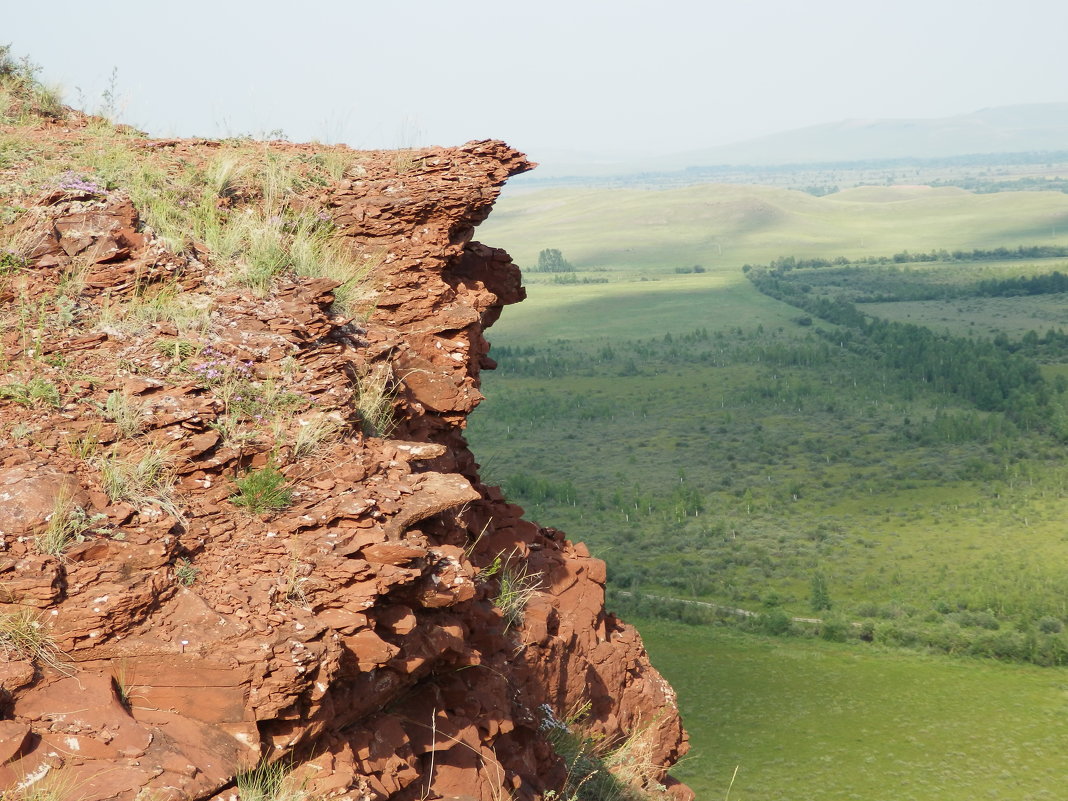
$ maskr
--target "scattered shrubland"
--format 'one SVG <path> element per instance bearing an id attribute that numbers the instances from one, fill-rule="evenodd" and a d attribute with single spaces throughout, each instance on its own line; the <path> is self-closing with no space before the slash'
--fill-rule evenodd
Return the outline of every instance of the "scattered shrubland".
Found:
<path id="1" fill-rule="evenodd" d="M 1068 656 L 1068 539 L 1062 527 L 1068 504 L 1064 417 L 1068 383 L 1068 321 L 1057 275 L 1068 273 L 1062 255 L 1023 247 L 1024 258 L 968 253 L 960 260 L 897 262 L 891 257 L 807 265 L 750 267 L 748 275 L 647 275 L 649 282 L 609 270 L 611 284 L 562 295 L 553 287 L 532 286 L 529 306 L 490 331 L 499 370 L 483 375 L 486 400 L 470 421 L 469 434 L 488 481 L 498 481 L 532 518 L 563 529 L 609 563 L 608 606 L 638 625 L 657 665 L 676 689 L 695 751 L 675 772 L 703 797 L 760 798 L 936 798 L 1014 797 L 1025 784 L 1030 797 L 1056 797 L 1066 731 L 1053 721 Z M 756 290 L 762 272 L 773 276 L 793 305 Z M 566 333 L 546 340 L 542 330 Z"/>
<path id="2" fill-rule="evenodd" d="M 613 602 L 622 612 L 692 621 L 723 622 L 750 630 L 927 649 L 1048 665 L 1068 664 L 1068 606 L 1060 589 L 1068 579 L 1068 542 L 1059 526 L 1068 502 L 1068 467 L 1064 463 L 1068 350 L 1062 329 L 1009 335 L 957 326 L 953 332 L 867 314 L 870 306 L 841 291 L 836 275 L 848 270 L 853 293 L 890 285 L 885 264 L 873 263 L 749 268 L 752 285 L 797 307 L 774 324 L 704 325 L 687 333 L 515 343 L 494 349 L 498 374 L 486 377 L 487 399 L 472 425 L 472 438 L 489 478 L 497 481 L 536 519 L 577 534 L 608 562 Z M 979 295 L 986 287 L 1057 287 L 1057 262 L 960 263 L 941 279 Z M 829 608 L 813 608 L 812 581 L 822 575 Z M 990 303 L 1011 300 L 990 292 Z"/>

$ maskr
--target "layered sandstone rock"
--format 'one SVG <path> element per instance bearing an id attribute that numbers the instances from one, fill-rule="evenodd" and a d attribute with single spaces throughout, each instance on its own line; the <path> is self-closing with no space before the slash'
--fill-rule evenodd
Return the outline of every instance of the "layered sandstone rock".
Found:
<path id="1" fill-rule="evenodd" d="M 43 633 L 35 649 L 0 635 L 0 788 L 23 788 L 50 774 L 76 785 L 81 799 L 235 799 L 234 775 L 248 766 L 282 760 L 295 764 L 312 798 L 538 798 L 564 781 L 565 770 L 541 729 L 548 709 L 558 716 L 588 703 L 592 728 L 611 739 L 648 728 L 653 758 L 666 769 L 687 749 L 671 689 L 650 665 L 637 633 L 604 610 L 604 564 L 557 532 L 531 523 L 494 488 L 483 485 L 462 434 L 467 414 L 479 403 L 479 371 L 493 365 L 483 333 L 507 304 L 523 299 L 520 274 L 505 252 L 471 241 L 506 178 L 532 166 L 502 142 L 421 151 L 415 165 L 400 172 L 390 154 L 366 154 L 357 175 L 300 196 L 302 206 L 329 217 L 346 247 L 373 262 L 374 314 L 363 323 L 333 313 L 333 280 L 281 278 L 264 298 L 224 285 L 208 255 L 195 247 L 177 257 L 146 232 L 122 188 L 98 193 L 45 192 L 20 224 L 35 237 L 31 262 L 0 281 L 0 301 L 10 309 L 38 297 L 53 324 L 2 330 L 3 386 L 26 388 L 36 378 L 61 389 L 56 400 L 0 395 L 0 620 Z M 108 323 L 101 310 L 167 280 L 211 309 L 191 365 L 174 324 L 164 319 L 129 327 Z M 228 402 L 212 370 L 292 394 L 282 423 L 236 437 L 223 425 Z M 150 454 L 164 454 L 177 482 L 172 496 L 147 492 L 118 499 L 104 487 L 108 461 L 132 464 Z M 509 626 L 493 602 L 497 583 L 479 574 L 501 557 L 523 565 L 539 586 L 519 625 Z M 254 514 L 234 503 L 236 477 L 276 464 L 294 494 L 286 508 Z M 395 427 L 384 439 L 363 432 L 353 395 L 368 374 L 392 380 Z M 78 541 L 59 554 L 44 553 L 39 539 L 73 508 L 83 515 Z M 339 434 L 308 453 L 297 445 L 300 429 L 330 419 Z M 57 286 L 75 265 L 83 281 L 72 309 L 54 309 Z M 137 411 L 136 432 L 102 411 L 116 397 Z M 184 147 L 192 158 L 207 143 L 143 142 L 143 148 Z"/>

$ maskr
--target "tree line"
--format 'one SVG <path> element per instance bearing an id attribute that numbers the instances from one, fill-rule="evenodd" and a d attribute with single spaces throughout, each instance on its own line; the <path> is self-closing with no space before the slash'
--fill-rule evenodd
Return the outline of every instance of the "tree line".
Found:
<path id="1" fill-rule="evenodd" d="M 828 298 L 807 293 L 783 277 L 783 270 L 759 268 L 748 271 L 749 279 L 760 292 L 796 307 L 825 321 L 846 328 L 845 332 L 821 332 L 822 336 L 837 341 L 840 346 L 879 361 L 915 382 L 965 399 L 981 410 L 998 412 L 1025 430 L 1063 429 L 1064 423 L 1052 407 L 1053 393 L 1035 361 L 1004 346 L 1002 341 L 961 337 L 935 332 L 923 326 L 887 320 L 864 314 L 852 303 L 840 297 Z M 1056 430 L 1058 436 L 1068 434 L 1068 430 Z"/>
<path id="2" fill-rule="evenodd" d="M 1005 261 L 1068 257 L 1068 246 L 1050 245 L 1022 245 L 1015 248 L 1000 247 L 989 249 L 974 249 L 970 251 L 941 249 L 915 252 L 904 250 L 889 256 L 873 256 L 851 259 L 840 256 L 831 258 L 787 256 L 773 259 L 764 269 L 787 271 L 795 269 L 817 269 L 855 264 L 876 265 L 919 263 L 989 261 Z M 746 273 L 763 265 L 744 264 L 742 270 Z"/>

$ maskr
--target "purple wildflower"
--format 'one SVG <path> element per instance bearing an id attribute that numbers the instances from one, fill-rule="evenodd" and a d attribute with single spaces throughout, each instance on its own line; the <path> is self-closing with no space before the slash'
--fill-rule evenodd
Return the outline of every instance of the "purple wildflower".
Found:
<path id="1" fill-rule="evenodd" d="M 93 181 L 72 171 L 68 171 L 59 177 L 56 184 L 56 188 L 63 191 L 82 194 L 101 195 L 106 195 L 108 190 Z"/>

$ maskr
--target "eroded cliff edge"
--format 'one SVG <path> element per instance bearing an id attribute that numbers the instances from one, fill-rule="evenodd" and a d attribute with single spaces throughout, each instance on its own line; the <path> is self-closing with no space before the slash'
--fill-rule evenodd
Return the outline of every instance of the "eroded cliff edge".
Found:
<path id="1" fill-rule="evenodd" d="M 0 634 L 0 788 L 16 788 L 60 774 L 85 799 L 235 799 L 234 775 L 249 766 L 280 761 L 294 764 L 310 797 L 357 799 L 456 797 L 534 799 L 562 787 L 567 769 L 546 740 L 545 722 L 588 704 L 590 726 L 612 740 L 643 730 L 654 762 L 669 767 L 687 748 L 671 689 L 650 664 L 636 631 L 604 611 L 604 564 L 559 532 L 532 524 L 493 487 L 483 485 L 462 433 L 467 415 L 479 402 L 479 371 L 493 366 L 482 332 L 523 295 L 519 271 L 504 252 L 471 240 L 506 179 L 532 165 L 501 142 L 422 151 L 402 164 L 394 153 L 362 154 L 357 169 L 332 182 L 304 185 L 292 205 L 329 222 L 336 240 L 369 265 L 373 313 L 364 321 L 337 312 L 333 279 L 278 276 L 261 295 L 222 280 L 223 263 L 196 242 L 176 255 L 146 230 L 123 187 L 96 185 L 91 171 L 38 190 L 14 222 L 28 259 L 9 259 L 0 275 L 4 319 L 0 389 L 0 620 L 41 635 L 34 648 Z M 172 494 L 115 495 L 114 465 L 141 465 L 146 454 L 163 455 L 176 480 Z M 256 512 L 235 504 L 237 478 L 275 469 L 292 495 L 284 508 Z M 507 621 L 497 603 L 501 564 L 517 565 L 538 584 L 518 621 Z M 194 299 L 205 318 L 198 328 L 138 310 L 164 288 Z M 124 146 L 173 152 L 182 164 L 202 165 L 214 157 L 218 143 L 134 139 Z M 395 423 L 375 436 L 360 405 L 376 386 L 385 389 Z M 81 515 L 76 540 L 56 554 L 40 547 L 51 521 Z M 42 134 L 81 148 L 84 129 L 45 127 Z M 311 160 L 316 147 L 274 143 L 264 147 Z M 282 413 L 270 415 L 237 392 L 263 403 L 286 394 Z M 306 449 L 308 427 L 321 425 L 337 433 Z M 135 408 L 137 419 L 124 427 L 118 408 Z M 10 182 L 33 158 L 5 170 Z M 234 431 L 239 403 L 249 407 Z"/>

